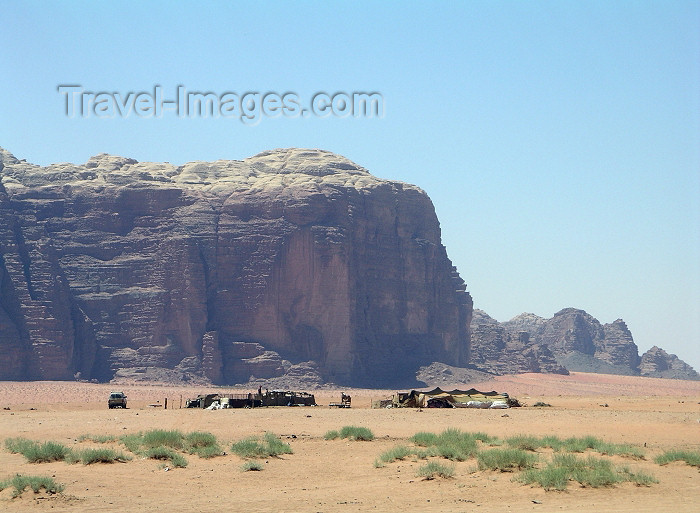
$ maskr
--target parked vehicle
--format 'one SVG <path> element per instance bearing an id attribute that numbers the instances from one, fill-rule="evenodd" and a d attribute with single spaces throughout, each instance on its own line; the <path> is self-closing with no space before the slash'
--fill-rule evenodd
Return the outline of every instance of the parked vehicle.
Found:
<path id="1" fill-rule="evenodd" d="M 112 392 L 108 400 L 108 406 L 110 409 L 119 407 L 122 408 L 127 408 L 127 396 L 122 392 Z"/>

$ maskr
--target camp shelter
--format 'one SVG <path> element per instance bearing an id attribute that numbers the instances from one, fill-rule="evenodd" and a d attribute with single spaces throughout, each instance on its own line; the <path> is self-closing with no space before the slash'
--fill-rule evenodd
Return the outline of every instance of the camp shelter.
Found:
<path id="1" fill-rule="evenodd" d="M 396 406 L 403 407 L 422 407 L 495 408 L 509 408 L 509 397 L 507 393 L 499 393 L 494 391 L 488 392 L 482 392 L 475 389 L 445 391 L 437 387 L 429 391 L 419 391 L 413 390 L 408 393 L 400 393 L 396 395 Z"/>

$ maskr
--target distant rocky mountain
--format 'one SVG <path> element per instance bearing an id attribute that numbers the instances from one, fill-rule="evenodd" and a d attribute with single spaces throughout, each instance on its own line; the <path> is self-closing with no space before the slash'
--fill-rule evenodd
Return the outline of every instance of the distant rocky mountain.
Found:
<path id="1" fill-rule="evenodd" d="M 508 321 L 499 323 L 480 310 L 474 309 L 471 327 L 471 363 L 478 369 L 499 374 L 506 372 L 532 372 L 567 373 L 573 371 L 698 380 L 700 376 L 692 367 L 657 347 L 652 348 L 640 357 L 631 333 L 623 320 L 619 319 L 609 324 L 603 324 L 583 310 L 567 308 L 557 312 L 551 319 L 545 319 L 529 313 L 522 314 Z"/>
<path id="2" fill-rule="evenodd" d="M 548 320 L 526 313 L 502 324 L 472 307 L 472 299 L 441 241 L 440 226 L 429 196 L 415 185 L 380 179 L 344 157 L 322 150 L 287 149 L 268 151 L 242 161 L 191 162 L 181 166 L 100 154 L 79 165 L 65 163 L 41 167 L 23 161 L 0 148 L 0 380 L 45 380 L 154 381 L 308 387 L 331 383 L 347 386 L 402 387 L 426 383 L 453 383 L 492 374 L 527 372 L 567 373 L 569 369 L 698 379 L 697 373 L 677 358 L 655 347 L 640 358 L 630 333 L 623 321 L 603 325 L 581 310 L 565 309 Z"/>

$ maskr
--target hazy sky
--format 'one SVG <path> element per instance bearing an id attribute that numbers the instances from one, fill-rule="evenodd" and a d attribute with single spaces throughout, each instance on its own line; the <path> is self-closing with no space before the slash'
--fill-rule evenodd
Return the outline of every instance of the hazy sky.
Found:
<path id="1" fill-rule="evenodd" d="M 657 344 L 700 370 L 700 3 L 695 1 L 509 2 L 353 2 L 247 3 L 233 2 L 171 3 L 0 2 L 0 147 L 41 166 L 56 162 L 84 163 L 90 156 L 104 151 L 145 161 L 169 161 L 178 165 L 193 160 L 242 159 L 267 149 L 286 147 L 323 148 L 346 156 L 380 177 L 414 183 L 426 190 L 435 204 L 448 253 L 467 284 L 477 306 L 502 322 L 526 310 L 547 318 L 566 306 L 584 309 L 604 323 L 624 318 L 642 352 Z M 234 116 L 202 117 L 163 112 L 159 115 L 66 115 L 66 95 L 58 92 L 58 85 L 79 85 L 84 92 L 102 92 L 126 100 L 160 87 L 165 100 L 175 100 L 178 85 L 190 92 L 294 94 L 302 108 L 318 93 L 378 92 L 383 96 L 383 117 L 299 116 L 260 117 L 248 124 Z"/>

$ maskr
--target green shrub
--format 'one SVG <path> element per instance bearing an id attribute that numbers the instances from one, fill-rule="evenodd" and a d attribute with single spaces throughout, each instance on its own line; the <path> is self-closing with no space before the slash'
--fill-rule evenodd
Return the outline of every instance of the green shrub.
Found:
<path id="1" fill-rule="evenodd" d="M 203 458 L 210 458 L 224 454 L 217 439 L 213 434 L 206 432 L 193 432 L 185 434 L 177 430 L 152 430 L 144 433 L 125 435 L 118 439 L 131 453 L 149 455 L 149 449 L 168 448 L 193 454 Z M 186 461 L 183 456 L 179 456 L 179 462 Z"/>
<path id="2" fill-rule="evenodd" d="M 569 481 L 575 481 L 584 486 L 596 488 L 612 486 L 620 482 L 632 482 L 640 486 L 646 486 L 658 482 L 653 476 L 643 473 L 633 473 L 626 467 L 616 468 L 611 461 L 592 457 L 580 458 L 572 454 L 557 454 L 547 466 L 541 469 L 529 469 L 519 475 L 516 479 L 526 484 L 537 484 L 548 490 L 565 490 Z"/>
<path id="3" fill-rule="evenodd" d="M 268 456 L 276 457 L 282 454 L 292 454 L 293 451 L 290 445 L 283 441 L 276 435 L 270 432 L 266 432 L 263 439 L 265 443 Z"/>
<path id="4" fill-rule="evenodd" d="M 18 437 L 16 438 L 9 438 L 5 440 L 5 445 L 6 449 L 12 453 L 19 454 L 23 454 L 36 444 L 36 442 L 24 438 Z"/>
<path id="5" fill-rule="evenodd" d="M 374 435 L 370 429 L 364 427 L 352 426 L 345 426 L 341 429 L 339 434 L 340 438 L 346 438 L 351 440 L 364 441 L 370 441 L 374 439 Z"/>
<path id="6" fill-rule="evenodd" d="M 437 434 L 429 432 L 418 432 L 411 437 L 410 441 L 416 445 L 426 447 L 437 444 L 438 436 Z"/>
<path id="7" fill-rule="evenodd" d="M 564 443 L 559 437 L 551 435 L 541 437 L 540 442 L 540 447 L 553 449 L 555 451 L 560 451 Z"/>
<path id="8" fill-rule="evenodd" d="M 664 465 L 676 461 L 683 461 L 690 466 L 700 467 L 700 451 L 675 450 L 671 450 L 665 452 L 654 459 L 657 464 Z"/>
<path id="9" fill-rule="evenodd" d="M 12 438 L 5 441 L 6 448 L 11 452 L 22 454 L 29 463 L 45 463 L 55 461 L 64 461 L 70 454 L 70 449 L 60 444 L 53 442 L 47 442 L 41 443 L 21 438 Z"/>
<path id="10" fill-rule="evenodd" d="M 99 448 L 97 449 L 85 449 L 76 453 L 74 452 L 76 461 L 79 461 L 86 465 L 97 463 L 110 463 L 131 461 L 131 457 L 120 452 L 116 452 L 115 450 L 107 448 Z"/>
<path id="11" fill-rule="evenodd" d="M 620 470 L 621 474 L 625 477 L 625 480 L 633 483 L 639 486 L 649 486 L 652 484 L 656 484 L 659 482 L 653 475 L 642 472 L 631 472 L 628 468 L 624 468 Z"/>
<path id="12" fill-rule="evenodd" d="M 195 454 L 201 458 L 207 459 L 222 455 L 223 453 L 217 439 L 213 434 L 206 432 L 192 432 L 184 436 L 184 444 L 190 454 Z"/>
<path id="13" fill-rule="evenodd" d="M 440 442 L 439 444 L 431 448 L 433 453 L 437 456 L 454 461 L 464 461 L 476 455 L 478 450 L 477 448 L 476 441 L 468 439 L 461 440 Z"/>
<path id="14" fill-rule="evenodd" d="M 43 487 L 49 494 L 61 493 L 64 489 L 64 485 L 55 482 L 53 478 L 49 477 L 35 476 L 25 476 L 17 474 L 9 479 L 4 481 L 0 481 L 0 491 L 1 491 L 9 487 L 14 487 L 13 498 L 21 495 L 27 488 L 31 488 L 34 493 L 38 493 Z"/>
<path id="15" fill-rule="evenodd" d="M 78 437 L 78 442 L 89 441 L 96 443 L 109 443 L 119 441 L 119 437 L 112 435 L 97 435 L 85 434 Z"/>
<path id="16" fill-rule="evenodd" d="M 518 449 L 490 449 L 477 453 L 478 468 L 482 470 L 486 469 L 491 470 L 510 471 L 516 469 L 523 469 L 533 467 L 537 460 L 537 456 L 528 452 Z"/>
<path id="17" fill-rule="evenodd" d="M 248 461 L 242 465 L 241 468 L 242 471 L 262 471 L 264 467 L 261 463 L 254 461 Z"/>
<path id="18" fill-rule="evenodd" d="M 330 430 L 325 433 L 324 438 L 326 440 L 334 440 L 340 437 L 340 433 L 336 430 Z"/>
<path id="19" fill-rule="evenodd" d="M 218 445 L 218 442 L 216 438 L 213 434 L 206 432 L 191 432 L 184 436 L 184 441 L 188 448 L 193 449 L 205 447 L 213 447 Z"/>
<path id="20" fill-rule="evenodd" d="M 526 484 L 537 484 L 546 490 L 566 490 L 570 476 L 569 470 L 565 468 L 547 465 L 544 469 L 536 469 L 532 468 L 526 470 L 516 477 L 515 479 Z"/>
<path id="21" fill-rule="evenodd" d="M 220 446 L 218 444 L 215 446 L 200 447 L 195 449 L 191 449 L 190 454 L 194 454 L 203 459 L 210 459 L 215 457 L 222 456 L 224 453 Z"/>
<path id="22" fill-rule="evenodd" d="M 437 456 L 436 452 L 435 447 L 429 447 L 431 448 L 419 449 L 415 449 L 413 450 L 413 454 L 419 459 L 426 459 L 433 456 Z"/>
<path id="23" fill-rule="evenodd" d="M 505 440 L 510 447 L 531 451 L 535 451 L 540 448 L 550 448 L 558 452 L 563 452 L 582 453 L 590 449 L 605 455 L 616 455 L 638 459 L 644 459 L 644 453 L 642 449 L 628 444 L 616 444 L 605 442 L 593 436 L 577 437 L 572 437 L 562 440 L 555 436 L 547 436 L 540 438 L 529 435 L 518 435 Z"/>
<path id="24" fill-rule="evenodd" d="M 231 451 L 241 457 L 246 458 L 255 458 L 276 457 L 282 454 L 292 454 L 293 451 L 290 445 L 284 442 L 274 434 L 268 432 L 263 436 L 262 440 L 254 437 L 250 437 L 237 442 L 233 443 L 231 447 Z"/>
<path id="25" fill-rule="evenodd" d="M 627 444 L 615 444 L 603 442 L 595 448 L 596 451 L 604 455 L 616 455 L 629 458 L 640 459 L 644 458 L 644 451 L 638 447 Z"/>
<path id="26" fill-rule="evenodd" d="M 403 460 L 412 455 L 414 451 L 408 447 L 403 445 L 399 445 L 379 455 L 379 461 L 386 463 L 390 463 L 399 460 Z"/>
<path id="27" fill-rule="evenodd" d="M 420 467 L 417 472 L 417 477 L 423 477 L 426 479 L 434 479 L 435 477 L 450 478 L 454 476 L 454 465 L 447 465 L 432 461 Z"/>
<path id="28" fill-rule="evenodd" d="M 623 480 L 616 470 L 611 461 L 597 458 L 590 456 L 584 460 L 578 460 L 574 465 L 569 465 L 569 469 L 573 480 L 577 481 L 583 486 L 589 486 L 595 488 L 611 486 Z"/>
<path id="29" fill-rule="evenodd" d="M 262 458 L 266 456 L 265 449 L 262 443 L 253 437 L 254 438 L 249 438 L 233 443 L 231 447 L 232 452 L 243 458 Z"/>
<path id="30" fill-rule="evenodd" d="M 145 433 L 142 438 L 141 444 L 147 448 L 162 447 L 169 447 L 175 449 L 182 449 L 184 445 L 184 436 L 179 430 L 153 430 Z"/>
<path id="31" fill-rule="evenodd" d="M 173 466 L 173 467 L 182 468 L 186 467 L 188 463 L 186 459 L 180 454 L 168 447 L 162 446 L 157 447 L 153 447 L 146 450 L 144 454 L 148 459 L 165 460 L 169 460 Z"/>
<path id="32" fill-rule="evenodd" d="M 538 448 L 543 447 L 543 441 L 535 436 L 527 435 L 519 435 L 505 439 L 506 443 L 513 448 L 529 451 L 536 451 Z"/>
<path id="33" fill-rule="evenodd" d="M 133 434 L 119 436 L 119 440 L 126 448 L 128 450 L 134 454 L 138 454 L 140 453 L 143 436 L 141 433 Z"/>
<path id="34" fill-rule="evenodd" d="M 602 441 L 592 436 L 588 436 L 580 438 L 572 437 L 564 440 L 561 450 L 564 450 L 570 452 L 581 453 L 588 449 L 594 449 L 602 444 Z"/>
<path id="35" fill-rule="evenodd" d="M 482 432 L 474 433 L 463 432 L 457 429 L 451 428 L 444 431 L 438 435 L 433 433 L 425 432 L 416 433 L 410 440 L 416 445 L 428 448 L 428 452 L 422 451 L 416 451 L 417 456 L 423 458 L 434 455 L 455 461 L 463 461 L 475 456 L 478 450 L 477 440 L 488 443 L 496 443 L 498 440 Z"/>

